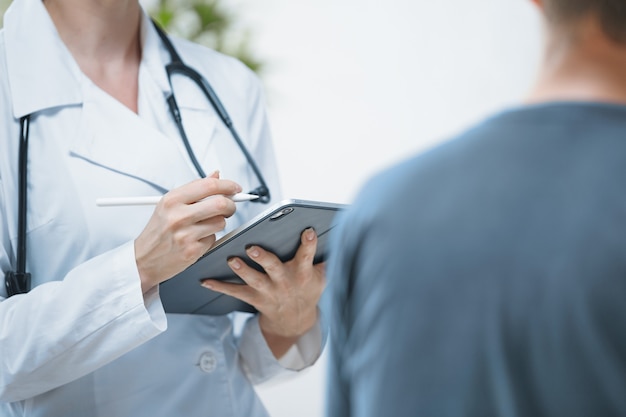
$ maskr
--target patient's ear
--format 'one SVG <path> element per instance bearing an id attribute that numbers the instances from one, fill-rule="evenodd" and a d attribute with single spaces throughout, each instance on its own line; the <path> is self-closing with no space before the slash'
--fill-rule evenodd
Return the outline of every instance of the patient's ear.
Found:
<path id="1" fill-rule="evenodd" d="M 543 8 L 543 0 L 530 0 L 534 5 L 540 8 Z"/>

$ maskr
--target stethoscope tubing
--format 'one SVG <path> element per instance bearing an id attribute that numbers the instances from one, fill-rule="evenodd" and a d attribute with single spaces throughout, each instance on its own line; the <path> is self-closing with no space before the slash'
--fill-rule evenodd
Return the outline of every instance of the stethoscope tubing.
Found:
<path id="1" fill-rule="evenodd" d="M 20 118 L 20 136 L 19 159 L 19 181 L 18 185 L 19 189 L 18 206 L 18 236 L 26 236 L 27 222 L 27 177 L 28 171 L 27 167 L 28 159 L 28 145 L 29 137 L 30 115 Z M 18 249 L 16 259 L 17 273 L 25 273 L 26 265 L 26 251 L 27 253 L 26 238 L 18 240 Z"/>
<path id="2" fill-rule="evenodd" d="M 189 142 L 182 123 L 182 118 L 173 92 L 172 75 L 179 74 L 189 78 L 201 89 L 224 124 L 228 129 L 238 145 L 261 185 L 256 189 L 249 192 L 252 194 L 257 194 L 261 197 L 255 202 L 267 203 L 270 199 L 270 191 L 256 162 L 241 139 L 226 109 L 210 84 L 203 76 L 194 69 L 183 62 L 171 41 L 160 26 L 154 21 L 152 22 L 170 56 L 170 63 L 165 68 L 172 93 L 167 99 L 169 110 L 177 125 L 179 132 L 191 161 L 199 175 L 204 178 L 206 174 L 197 160 Z"/>

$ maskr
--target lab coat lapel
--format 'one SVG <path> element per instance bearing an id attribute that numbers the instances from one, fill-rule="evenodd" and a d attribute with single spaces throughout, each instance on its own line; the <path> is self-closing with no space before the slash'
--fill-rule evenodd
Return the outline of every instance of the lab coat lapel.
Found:
<path id="1" fill-rule="evenodd" d="M 111 170 L 142 180 L 155 186 L 166 192 L 199 177 L 183 153 L 179 144 L 149 125 L 134 113 L 109 96 L 99 100 L 84 102 L 81 132 L 73 142 L 71 151 L 74 155 Z"/>
<path id="2" fill-rule="evenodd" d="M 3 67 L 0 77 L 9 79 L 13 116 L 17 118 L 48 108 L 80 104 L 82 100 L 82 95 L 77 77 L 80 72 L 78 66 L 60 38 L 42 2 L 36 1 L 14 1 L 7 11 L 3 33 L 6 52 L 6 73 Z"/>

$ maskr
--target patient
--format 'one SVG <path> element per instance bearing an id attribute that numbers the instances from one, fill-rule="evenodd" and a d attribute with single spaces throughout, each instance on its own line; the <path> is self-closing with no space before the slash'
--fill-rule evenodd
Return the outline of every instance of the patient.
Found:
<path id="1" fill-rule="evenodd" d="M 366 185 L 350 209 L 344 213 L 334 235 L 328 274 L 333 311 L 327 398 L 328 417 L 408 416 L 445 417 L 520 416 L 626 416 L 626 0 L 533 0 L 546 23 L 545 61 L 525 104 L 502 111 L 445 144 L 379 174 Z"/>

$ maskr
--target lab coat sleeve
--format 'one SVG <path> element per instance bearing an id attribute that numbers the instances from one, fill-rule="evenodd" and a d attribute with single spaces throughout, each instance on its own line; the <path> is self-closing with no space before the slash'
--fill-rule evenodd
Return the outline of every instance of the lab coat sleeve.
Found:
<path id="1" fill-rule="evenodd" d="M 69 272 L 63 281 L 50 282 L 37 286 L 28 293 L 0 299 L 0 401 L 11 402 L 33 397 L 83 376 L 108 363 L 165 330 L 166 326 L 165 314 L 158 298 L 158 288 L 142 295 L 135 259 L 133 241 L 94 258 L 78 266 Z M 2 224 L 3 247 L 0 251 L 0 264 L 3 274 L 9 266 L 7 251 L 6 224 Z"/>
<path id="2" fill-rule="evenodd" d="M 253 316 L 246 323 L 240 341 L 239 351 L 243 360 L 242 366 L 245 373 L 253 384 L 260 384 L 276 376 L 300 371 L 314 364 L 320 356 L 328 333 L 325 319 L 321 313 L 317 322 L 312 329 L 300 338 L 282 358 L 276 359 L 267 344 L 259 326 L 258 315 Z"/>

